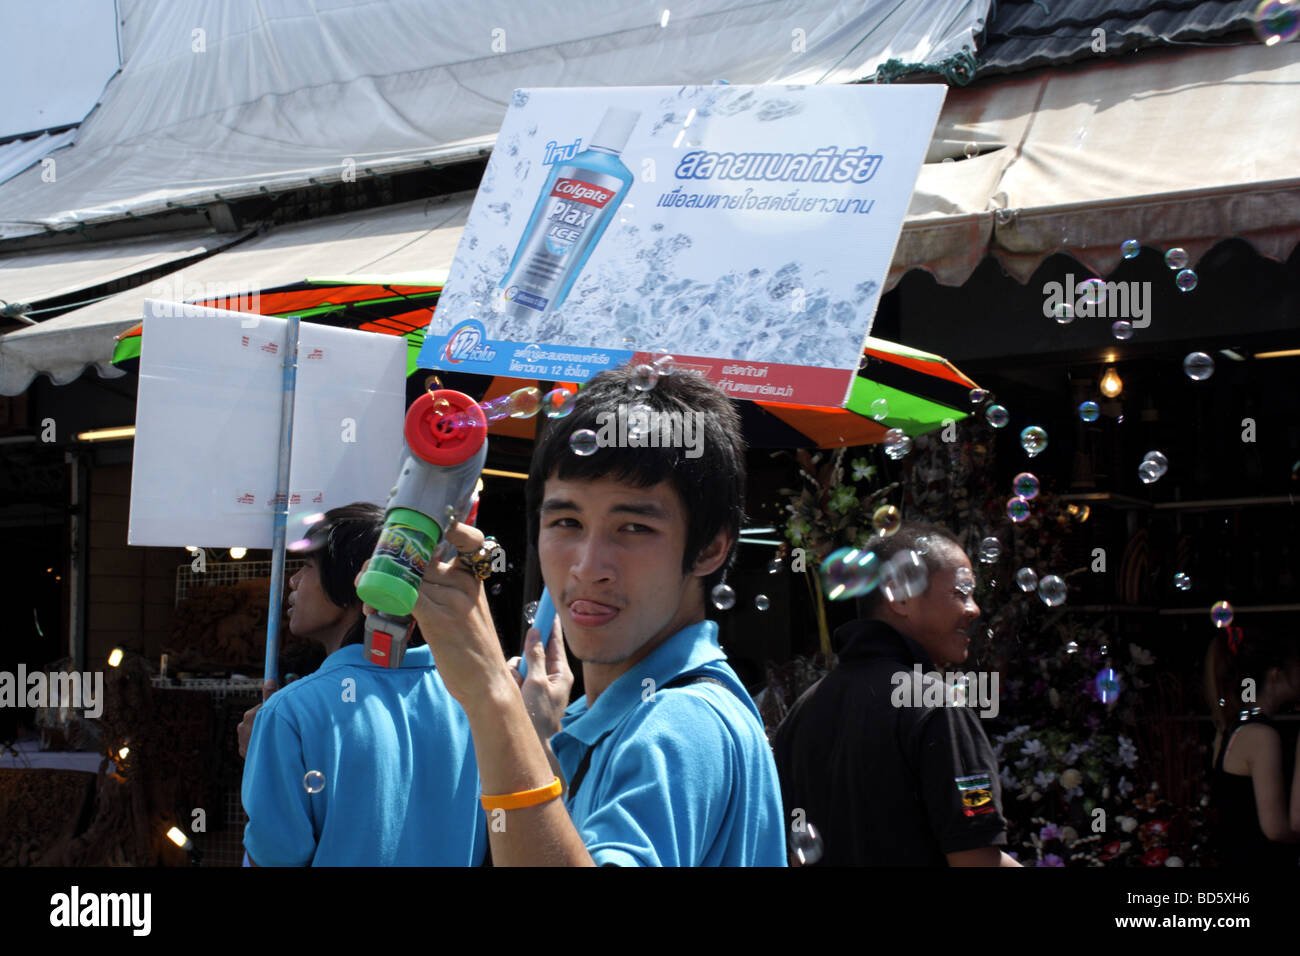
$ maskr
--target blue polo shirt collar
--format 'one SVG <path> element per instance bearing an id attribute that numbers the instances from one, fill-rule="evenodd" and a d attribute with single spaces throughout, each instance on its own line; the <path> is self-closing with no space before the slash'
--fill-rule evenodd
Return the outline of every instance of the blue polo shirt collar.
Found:
<path id="1" fill-rule="evenodd" d="M 366 659 L 363 644 L 353 644 L 341 648 L 326 657 L 317 670 L 317 673 L 345 666 L 357 666 L 377 670 L 387 670 Z M 402 660 L 401 668 L 436 668 L 431 649 L 426 644 L 416 647 L 407 649 Z"/>
<path id="2" fill-rule="evenodd" d="M 726 658 L 718 643 L 716 622 L 706 620 L 680 630 L 613 682 L 588 710 L 586 695 L 577 699 L 566 709 L 561 732 L 589 746 L 607 732 L 616 727 L 641 700 L 645 689 L 644 680 L 650 678 L 655 688 L 662 687 L 681 675 Z"/>

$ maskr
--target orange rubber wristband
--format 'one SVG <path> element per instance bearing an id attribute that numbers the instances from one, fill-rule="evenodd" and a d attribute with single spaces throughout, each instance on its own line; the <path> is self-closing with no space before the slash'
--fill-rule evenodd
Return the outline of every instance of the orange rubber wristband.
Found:
<path id="1" fill-rule="evenodd" d="M 557 776 L 551 783 L 535 789 L 501 795 L 481 795 L 481 802 L 485 810 L 492 811 L 497 809 L 512 810 L 525 808 L 542 804 L 560 796 L 564 788 Z"/>

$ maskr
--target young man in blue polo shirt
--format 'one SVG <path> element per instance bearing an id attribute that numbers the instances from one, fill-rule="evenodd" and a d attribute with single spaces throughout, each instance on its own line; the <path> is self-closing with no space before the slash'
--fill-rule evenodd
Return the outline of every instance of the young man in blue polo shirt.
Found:
<path id="1" fill-rule="evenodd" d="M 328 656 L 318 670 L 271 695 L 254 716 L 241 792 L 248 817 L 244 843 L 252 866 L 469 866 L 481 864 L 486 852 L 486 819 L 479 802 L 478 781 L 466 715 L 445 689 L 428 646 L 409 647 L 399 669 L 382 668 L 363 659 L 364 621 L 352 581 L 377 544 L 384 518 L 382 507 L 360 503 L 329 511 L 308 533 L 307 565 L 290 579 L 289 625 L 294 634 L 322 641 Z"/>
<path id="2" fill-rule="evenodd" d="M 718 645 L 716 625 L 706 619 L 706 600 L 733 554 L 743 512 L 744 450 L 737 413 L 721 390 L 689 372 L 662 377 L 650 391 L 637 391 L 632 369 L 600 374 L 579 393 L 571 416 L 552 420 L 535 453 L 527 492 L 532 539 L 536 541 L 542 574 L 557 609 L 557 626 L 544 653 L 534 629 L 528 634 L 529 675 L 520 688 L 517 673 L 504 660 L 479 581 L 458 562 L 429 566 L 415 612 L 451 694 L 462 703 L 469 717 L 479 768 L 495 865 L 786 865 L 781 802 L 775 767 L 757 710 Z M 607 439 L 618 435 L 619 408 L 641 404 L 660 414 L 649 420 L 664 427 L 653 447 L 609 447 Z M 565 639 L 582 665 L 586 695 L 565 709 L 572 680 L 563 657 Z M 446 536 L 463 555 L 478 549 L 483 537 L 475 528 L 453 524 Z M 571 449 L 570 436 L 584 428 L 607 436 L 591 455 Z"/>

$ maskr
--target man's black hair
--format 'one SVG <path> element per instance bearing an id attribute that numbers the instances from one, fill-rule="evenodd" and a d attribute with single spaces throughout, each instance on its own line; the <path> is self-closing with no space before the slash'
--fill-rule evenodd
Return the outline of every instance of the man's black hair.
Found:
<path id="1" fill-rule="evenodd" d="M 322 588 L 331 602 L 344 609 L 360 605 L 354 582 L 364 563 L 373 553 L 384 525 L 385 511 L 381 506 L 366 502 L 356 502 L 327 511 L 321 520 L 311 526 L 305 536 L 310 545 L 298 552 L 313 560 L 317 566 Z M 364 639 L 364 618 L 350 629 L 340 646 L 363 643 Z"/>
<path id="2" fill-rule="evenodd" d="M 598 374 L 578 392 L 572 412 L 567 417 L 550 419 L 535 449 L 526 490 L 530 545 L 536 548 L 545 481 L 553 476 L 561 480 L 595 480 L 610 477 L 644 489 L 668 479 L 685 504 L 687 523 L 686 545 L 682 563 L 683 574 L 689 573 L 701 553 L 722 529 L 730 533 L 733 543 L 723 564 L 703 581 L 706 597 L 731 565 L 744 515 L 745 475 L 745 451 L 739 416 L 728 397 L 715 385 L 693 373 L 679 369 L 661 377 L 649 391 L 637 391 L 635 367 L 627 366 Z M 605 421 L 618 421 L 619 406 L 645 405 L 657 412 L 700 413 L 699 457 L 688 458 L 683 447 L 601 447 L 588 457 L 576 454 L 569 445 L 574 433 L 584 429 L 599 433 Z"/>
<path id="3" fill-rule="evenodd" d="M 921 554 L 928 573 L 932 575 L 940 571 L 946 563 L 940 553 L 946 545 L 950 545 L 958 551 L 963 553 L 963 547 L 953 532 L 941 525 L 925 522 L 908 520 L 903 522 L 897 531 L 887 536 L 874 535 L 861 549 L 874 552 L 882 567 L 899 552 L 910 549 Z M 875 618 L 884 605 L 885 599 L 882 588 L 877 587 L 866 595 L 857 599 L 857 612 L 860 618 Z M 923 537 L 928 542 L 919 542 Z"/>

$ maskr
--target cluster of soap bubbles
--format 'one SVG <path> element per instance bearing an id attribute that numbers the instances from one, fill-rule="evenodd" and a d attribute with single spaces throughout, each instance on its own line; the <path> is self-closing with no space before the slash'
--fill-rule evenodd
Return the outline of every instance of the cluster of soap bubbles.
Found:
<path id="1" fill-rule="evenodd" d="M 1187 591 L 1191 589 L 1192 583 L 1190 576 L 1183 572 L 1179 572 L 1174 575 L 1174 584 L 1177 589 L 1181 591 Z"/>
<path id="2" fill-rule="evenodd" d="M 1167 457 L 1159 451 L 1148 451 L 1138 469 L 1139 477 L 1144 484 L 1151 484 L 1163 477 L 1168 470 L 1169 465 Z"/>
<path id="3" fill-rule="evenodd" d="M 820 569 L 825 592 L 829 600 L 845 600 L 865 595 L 879 587 L 888 600 L 901 600 L 918 596 L 928 588 L 928 571 L 921 553 L 911 549 L 903 549 L 883 563 L 874 550 L 847 547 L 836 550 L 825 559 Z"/>

